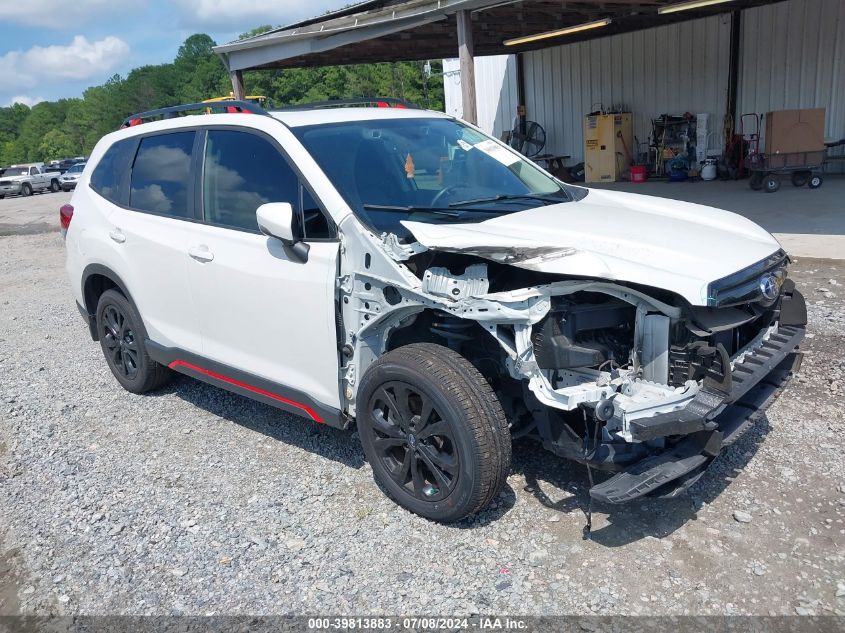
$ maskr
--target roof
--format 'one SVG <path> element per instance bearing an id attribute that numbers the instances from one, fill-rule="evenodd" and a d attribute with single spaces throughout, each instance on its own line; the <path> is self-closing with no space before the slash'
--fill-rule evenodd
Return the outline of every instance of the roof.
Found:
<path id="1" fill-rule="evenodd" d="M 475 56 L 511 53 L 580 41 L 723 13 L 781 0 L 737 0 L 675 13 L 657 14 L 659 8 L 681 0 L 369 0 L 346 8 L 249 38 L 215 47 L 229 70 L 283 68 L 457 57 L 457 11 L 470 10 Z M 612 22 L 605 27 L 532 42 L 517 46 L 505 46 L 506 40 L 582 24 L 610 17 Z"/>
<path id="2" fill-rule="evenodd" d="M 266 116 L 261 114 L 227 113 L 206 113 L 185 114 L 168 118 L 147 121 L 130 127 L 123 127 L 103 137 L 109 139 L 108 144 L 117 140 L 164 130 L 173 130 L 188 127 L 222 125 L 242 125 L 246 127 L 262 127 L 264 122 L 270 119 L 277 121 L 288 127 L 297 127 L 310 125 L 346 122 L 425 118 L 453 118 L 440 112 L 422 109 L 359 107 L 341 107 L 337 108 L 302 109 L 287 109 L 267 112 Z"/>

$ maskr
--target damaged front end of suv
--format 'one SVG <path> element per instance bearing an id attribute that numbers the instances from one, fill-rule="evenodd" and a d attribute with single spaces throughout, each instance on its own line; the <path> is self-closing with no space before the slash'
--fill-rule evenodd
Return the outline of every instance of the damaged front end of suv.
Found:
<path id="1" fill-rule="evenodd" d="M 357 397 L 362 378 L 377 360 L 405 346 L 428 342 L 447 347 L 469 361 L 489 383 L 507 418 L 513 437 L 533 438 L 555 454 L 615 474 L 589 490 L 593 498 L 614 504 L 646 495 L 673 497 L 695 482 L 718 453 L 743 431 L 751 414 L 768 401 L 782 374 L 789 373 L 806 326 L 806 306 L 787 273 L 788 257 L 770 234 L 746 219 L 724 211 L 668 200 L 564 185 L 502 145 L 453 119 L 436 119 L 363 122 L 299 131 L 303 141 L 354 211 L 339 224 L 341 252 L 337 299 L 343 405 L 350 418 L 369 414 Z M 346 156 L 335 150 L 337 146 L 354 148 Z"/>
<path id="2" fill-rule="evenodd" d="M 449 346 L 474 364 L 493 387 L 510 421 L 513 437 L 532 437 L 553 453 L 617 475 L 591 488 L 591 497 L 616 504 L 645 495 L 673 497 L 695 482 L 722 448 L 733 443 L 796 362 L 794 351 L 803 337 L 807 316 L 803 298 L 787 275 L 787 256 L 781 251 L 729 277 L 710 284 L 707 306 L 695 306 L 674 293 L 635 284 L 597 279 L 557 278 L 536 270 L 538 262 L 568 257 L 565 250 L 427 249 L 418 243 L 402 246 L 390 235 L 379 241 L 371 234 L 371 244 L 346 244 L 347 251 L 362 253 L 361 267 L 342 277 L 341 296 L 345 339 L 343 377 L 348 405 L 354 415 L 357 377 L 380 355 L 410 342 L 429 341 Z M 389 260 L 372 257 L 379 249 L 391 255 Z"/>

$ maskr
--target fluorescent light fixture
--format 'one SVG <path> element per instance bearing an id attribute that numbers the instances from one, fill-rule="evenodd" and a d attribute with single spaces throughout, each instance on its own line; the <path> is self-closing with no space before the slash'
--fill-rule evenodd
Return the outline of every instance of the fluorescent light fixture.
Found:
<path id="1" fill-rule="evenodd" d="M 605 18 L 605 19 L 568 27 L 562 29 L 506 40 L 502 43 L 507 46 L 514 46 L 545 39 L 557 37 L 601 27 L 605 26 L 611 23 L 611 18 Z"/>
<path id="2" fill-rule="evenodd" d="M 705 7 L 732 1 L 734 0 L 692 0 L 694 1 L 680 3 L 661 7 L 658 10 L 658 14 L 664 14 Z"/>

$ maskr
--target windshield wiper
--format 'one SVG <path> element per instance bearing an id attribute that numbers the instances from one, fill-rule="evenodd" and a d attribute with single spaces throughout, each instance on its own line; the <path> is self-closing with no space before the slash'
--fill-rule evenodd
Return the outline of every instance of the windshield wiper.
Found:
<path id="1" fill-rule="evenodd" d="M 448 205 L 453 208 L 467 205 L 506 201 L 529 200 L 534 200 L 556 204 L 556 203 L 569 202 L 568 198 L 553 197 L 548 195 L 538 194 L 502 194 L 494 196 L 478 198 L 454 202 Z"/>
<path id="2" fill-rule="evenodd" d="M 448 208 L 392 205 L 368 204 L 364 203 L 362 207 L 367 210 L 384 211 L 400 211 L 410 213 L 419 212 L 445 216 L 453 218 L 461 218 L 471 213 L 502 214 L 502 210 L 484 209 L 470 209 L 461 211 Z"/>

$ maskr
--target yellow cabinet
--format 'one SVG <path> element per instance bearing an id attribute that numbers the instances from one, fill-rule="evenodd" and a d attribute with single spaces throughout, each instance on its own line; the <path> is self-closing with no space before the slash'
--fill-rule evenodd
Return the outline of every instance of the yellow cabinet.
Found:
<path id="1" fill-rule="evenodd" d="M 632 158 L 633 144 L 632 113 L 618 113 L 614 114 L 587 116 L 584 121 L 584 157 L 586 182 L 613 182 L 619 180 L 623 173 L 629 171 Z"/>

